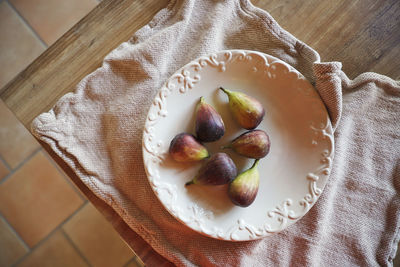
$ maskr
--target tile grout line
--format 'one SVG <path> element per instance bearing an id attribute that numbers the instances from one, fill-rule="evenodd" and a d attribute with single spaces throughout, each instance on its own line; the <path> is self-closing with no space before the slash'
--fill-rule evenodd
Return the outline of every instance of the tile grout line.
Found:
<path id="1" fill-rule="evenodd" d="M 50 238 L 56 231 L 61 230 L 62 230 L 62 226 L 71 218 L 79 212 L 86 204 L 84 203 L 79 207 L 65 219 L 59 224 L 43 238 L 31 248 L 30 249 L 29 253 L 26 254 L 22 257 L 14 264 L 12 265 L 13 267 L 18 265 L 23 261 L 30 255 L 40 246 Z"/>
<path id="2" fill-rule="evenodd" d="M 42 150 L 42 147 L 40 147 L 35 150 L 18 164 L 14 169 L 11 169 L 10 173 L 5 176 L 4 178 L 0 180 L 0 185 L 1 185 L 7 180 L 14 174 L 25 164 L 37 154 Z"/>
<path id="3" fill-rule="evenodd" d="M 14 228 L 11 224 L 1 212 L 0 213 L 0 218 L 4 220 L 13 233 L 16 235 L 19 240 L 27 250 L 27 252 L 26 254 L 30 253 L 31 249 L 30 248 L 23 239 L 20 235 Z"/>
<path id="4" fill-rule="evenodd" d="M 9 172 L 13 171 L 12 170 L 11 166 L 6 162 L 4 158 L 0 155 L 0 161 L 5 165 Z M 0 4 L 1 2 L 1 0 L 0 0 Z"/>
<path id="5" fill-rule="evenodd" d="M 31 248 L 29 246 L 12 226 L 4 216 L 0 212 L 0 218 L 4 219 L 4 220 L 8 226 L 27 250 L 27 253 L 15 262 L 12 266 L 16 266 L 22 262 L 30 255 L 39 247 L 49 239 L 56 231 L 60 230 L 63 235 L 74 249 L 88 265 L 88 266 L 92 266 L 88 260 L 76 246 L 65 231 L 64 232 L 63 225 L 65 224 L 81 210 L 89 202 L 78 189 L 71 185 L 71 181 L 65 177 L 64 173 L 60 171 L 60 167 L 53 162 L 53 160 L 50 160 L 51 164 L 56 167 L 58 172 L 61 173 L 64 178 L 70 185 L 73 189 L 79 196 L 83 202 L 79 208 L 78 208 L 42 239 L 36 244 Z M 13 169 L 8 164 L 1 156 L 0 161 L 4 163 L 9 172 L 4 178 L 0 180 L 0 185 L 7 180 L 16 172 L 23 166 L 32 158 L 42 150 L 40 146 Z M 40 42 L 46 49 L 48 46 L 22 14 L 18 11 L 14 5 L 7 0 L 0 0 L 0 3 L 5 2 L 15 12 L 25 25 L 33 34 Z M 50 156 L 45 153 L 44 153 L 47 159 Z M 98 0 L 97 2 L 99 3 L 102 1 Z"/>
<path id="6" fill-rule="evenodd" d="M 73 183 L 62 169 L 46 151 L 43 153 L 45 156 L 57 170 L 65 180 L 66 180 L 70 187 L 72 187 L 75 193 L 76 192 L 78 194 L 82 201 L 86 202 L 84 203 L 88 202 L 88 200 L 85 196 L 84 198 L 84 193 L 79 190 L 77 186 L 73 184 Z"/>
<path id="7" fill-rule="evenodd" d="M 33 34 L 40 42 L 45 48 L 46 49 L 49 47 L 39 35 L 25 18 L 17 9 L 16 7 L 9 2 L 9 0 L 4 0 L 10 7 L 18 16 L 23 22 L 32 32 Z"/>
<path id="8" fill-rule="evenodd" d="M 89 267 L 92 267 L 92 265 L 88 259 L 86 257 L 76 245 L 70 237 L 64 230 L 65 229 L 61 228 L 61 231 L 64 236 L 73 248 L 83 260 L 87 263 Z"/>
<path id="9" fill-rule="evenodd" d="M 77 192 L 81 199 L 84 201 L 80 207 L 78 208 L 55 228 L 36 244 L 31 248 L 29 247 L 18 233 L 0 212 L 0 217 L 5 221 L 8 226 L 27 250 L 24 256 L 20 257 L 12 266 L 17 266 L 22 262 L 30 255 L 39 247 L 44 243 L 56 232 L 60 230 L 63 235 L 74 249 L 88 265 L 88 266 L 92 266 L 88 260 L 76 246 L 75 244 L 64 230 L 63 226 L 85 206 L 89 202 L 83 195 L 76 187 L 71 184 L 73 182 L 65 177 L 66 176 L 61 170 L 60 172 L 60 167 L 51 160 L 50 159 L 51 164 L 56 167 L 59 173 L 61 173 L 64 178 L 68 182 L 75 192 Z M 40 146 L 13 169 L 0 155 L 0 161 L 4 163 L 10 173 L 4 177 L 4 178 L 0 180 L 0 185 L 7 180 L 23 166 L 31 159 L 43 149 Z M 46 49 L 48 46 L 22 14 L 18 11 L 14 5 L 7 0 L 0 0 L 0 3 L 4 2 L 8 4 L 9 6 L 18 16 L 33 34 L 42 44 Z M 133 257 L 124 264 L 126 267 L 129 263 L 134 262 L 137 257 L 135 254 Z M 46 153 L 44 153 L 47 159 L 52 158 Z M 97 0 L 98 3 L 101 3 L 101 0 Z"/>

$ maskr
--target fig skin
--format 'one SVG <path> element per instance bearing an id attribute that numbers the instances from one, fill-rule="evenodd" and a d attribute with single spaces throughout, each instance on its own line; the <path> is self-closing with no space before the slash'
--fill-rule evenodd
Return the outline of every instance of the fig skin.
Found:
<path id="1" fill-rule="evenodd" d="M 249 158 L 260 159 L 264 157 L 269 153 L 271 144 L 268 134 L 265 131 L 256 129 L 258 130 L 251 130 L 244 133 L 239 136 L 232 141 L 230 145 L 224 148 L 230 148 L 240 155 L 244 156 Z"/>
<path id="2" fill-rule="evenodd" d="M 194 179 L 186 183 L 185 186 L 188 186 L 192 184 L 205 185 L 221 185 L 230 183 L 237 175 L 237 171 L 236 166 L 231 158 L 225 153 L 216 153 L 208 159 L 206 163 L 202 166 Z"/>
<path id="3" fill-rule="evenodd" d="M 242 127 L 249 130 L 254 129 L 260 124 L 265 114 L 265 110 L 260 102 L 254 98 L 250 96 L 240 92 L 231 91 L 220 87 L 221 90 L 228 95 L 229 101 L 229 108 L 234 118 L 238 123 Z"/>
<path id="4" fill-rule="evenodd" d="M 228 191 L 228 195 L 233 204 L 242 207 L 247 207 L 251 205 L 254 201 L 257 195 L 259 187 L 259 174 L 257 167 L 260 159 L 256 159 L 252 167 L 238 175 L 234 180 L 230 183 Z"/>
<path id="5" fill-rule="evenodd" d="M 174 137 L 170 144 L 169 153 L 174 160 L 178 162 L 193 162 L 202 160 L 209 157 L 209 153 L 207 149 L 200 143 L 196 139 L 193 135 L 186 133 L 180 133 Z"/>
<path id="6" fill-rule="evenodd" d="M 201 97 L 199 102 L 196 108 L 196 135 L 199 141 L 204 142 L 211 142 L 219 140 L 223 136 L 225 132 L 225 126 L 221 116 L 211 105 L 205 102 L 204 97 Z"/>

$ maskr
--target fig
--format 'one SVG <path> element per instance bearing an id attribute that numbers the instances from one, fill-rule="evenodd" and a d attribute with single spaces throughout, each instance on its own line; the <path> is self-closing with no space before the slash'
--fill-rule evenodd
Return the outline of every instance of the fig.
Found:
<path id="1" fill-rule="evenodd" d="M 264 157 L 269 153 L 270 149 L 270 141 L 269 137 L 265 131 L 256 129 L 258 130 L 251 130 L 244 133 L 239 136 L 232 141 L 229 145 L 223 148 L 230 148 L 240 155 L 244 156 L 249 158 L 260 159 Z"/>
<path id="2" fill-rule="evenodd" d="M 170 144 L 169 153 L 174 160 L 178 162 L 190 162 L 199 161 L 209 157 L 208 150 L 200 143 L 196 139 L 193 135 L 186 133 L 180 133 L 174 137 Z"/>
<path id="3" fill-rule="evenodd" d="M 238 175 L 229 185 L 228 194 L 229 197 L 234 204 L 241 207 L 247 207 L 253 203 L 257 195 L 259 187 L 259 174 L 257 167 L 260 159 L 256 159 L 252 167 Z"/>
<path id="4" fill-rule="evenodd" d="M 231 158 L 225 153 L 216 153 L 208 159 L 206 163 L 202 166 L 197 174 L 194 179 L 186 183 L 185 186 L 193 184 L 206 185 L 220 185 L 227 184 L 233 180 L 237 176 L 237 171 L 236 166 Z"/>
<path id="5" fill-rule="evenodd" d="M 201 97 L 199 102 L 196 108 L 196 125 L 195 127 L 197 139 L 203 142 L 211 142 L 215 141 L 219 139 L 223 136 L 225 132 L 225 128 L 224 123 L 221 117 L 215 109 L 209 104 L 205 102 L 204 97 Z"/>
<path id="6" fill-rule="evenodd" d="M 234 118 L 238 123 L 242 127 L 249 130 L 256 128 L 261 122 L 265 114 L 265 110 L 259 101 L 252 97 L 240 92 L 232 91 L 219 87 L 228 96 L 229 100 L 229 108 Z"/>

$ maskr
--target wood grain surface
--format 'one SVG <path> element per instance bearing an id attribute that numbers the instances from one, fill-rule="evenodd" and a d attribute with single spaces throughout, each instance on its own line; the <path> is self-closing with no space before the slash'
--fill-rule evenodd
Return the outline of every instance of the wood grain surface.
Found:
<path id="1" fill-rule="evenodd" d="M 400 1 L 396 0 L 276 0 L 252 0 L 253 4 L 268 11 L 282 27 L 320 53 L 322 61 L 339 61 L 343 63 L 343 70 L 351 79 L 366 71 L 373 71 L 400 80 Z M 49 110 L 63 94 L 71 91 L 80 80 L 100 66 L 104 57 L 121 43 L 128 40 L 133 33 L 150 21 L 156 12 L 168 4 L 168 0 L 103 0 L 96 8 L 70 30 L 5 87 L 0 90 L 0 97 L 25 126 L 29 129 L 32 120 L 41 113 Z M 114 227 L 148 266 L 168 266 L 172 264 L 160 256 L 121 220 L 112 219 L 114 211 L 92 193 L 80 180 L 67 165 L 54 154 L 48 146 L 42 143 L 46 149 L 89 199 L 110 221 Z"/>
<path id="2" fill-rule="evenodd" d="M 285 29 L 320 53 L 322 61 L 339 61 L 343 63 L 343 70 L 351 79 L 366 71 L 373 71 L 400 80 L 400 62 L 398 58 L 400 54 L 400 0 L 340 0 L 336 1 L 326 0 L 272 0 L 268 1 L 254 0 L 253 4 L 268 11 L 278 22 Z M 148 22 L 155 14 L 159 10 L 168 4 L 168 0 L 104 0 L 90 13 L 63 36 L 12 81 L 0 90 L 0 96 L 9 107 L 27 128 L 37 115 L 50 109 L 61 96 L 73 89 L 80 80 L 100 66 L 103 58 L 113 49 L 126 40 L 136 31 Z"/>
<path id="3" fill-rule="evenodd" d="M 268 11 L 283 28 L 319 52 L 322 61 L 342 61 L 344 72 L 352 79 L 364 72 L 373 71 L 388 76 L 396 80 L 400 80 L 400 63 L 399 59 L 400 53 L 400 0 L 339 0 L 335 1 L 321 0 L 274 0 L 270 1 L 254 0 L 253 4 Z"/>

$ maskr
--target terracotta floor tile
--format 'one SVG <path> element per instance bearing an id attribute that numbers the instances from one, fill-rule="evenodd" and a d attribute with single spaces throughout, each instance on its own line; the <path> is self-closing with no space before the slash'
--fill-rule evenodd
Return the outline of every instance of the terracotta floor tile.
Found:
<path id="1" fill-rule="evenodd" d="M 74 243 L 93 266 L 122 266 L 128 262 L 134 255 L 134 254 L 119 236 L 115 230 L 97 210 L 90 204 L 88 204 L 71 218 L 63 227 L 64 230 Z"/>
<path id="2" fill-rule="evenodd" d="M 32 0 L 10 0 L 10 2 L 28 22 L 44 41 L 49 45 L 56 41 L 60 37 L 90 11 L 99 3 L 95 0 Z"/>
<path id="3" fill-rule="evenodd" d="M 55 266 L 60 267 L 67 267 L 74 266 L 72 267 L 88 266 L 84 260 L 73 247 L 61 231 L 56 231 L 46 240 L 41 244 L 17 266 L 24 267 L 51 267 Z"/>
<path id="4" fill-rule="evenodd" d="M 46 236 L 62 222 L 82 205 L 83 201 L 42 152 L 39 152 L 10 177 L 0 185 L 0 211 L 8 221 L 30 247 L 36 244 Z"/>
<path id="5" fill-rule="evenodd" d="M 6 176 L 9 174 L 9 170 L 8 169 L 2 161 L 0 159 L 0 181 Z"/>
<path id="6" fill-rule="evenodd" d="M 21 71 L 38 56 L 45 50 L 45 47 L 29 28 L 9 5 L 5 0 L 0 3 L 0 50 L 0 88 L 2 87 Z"/>
<path id="7" fill-rule="evenodd" d="M 3 218 L 0 217 L 0 266 L 10 266 L 16 262 L 20 258 L 28 252 L 28 250 L 21 240 L 19 239 Z"/>
<path id="8" fill-rule="evenodd" d="M 0 154 L 2 157 L 8 164 L 11 168 L 15 168 L 19 164 L 41 146 L 28 131 L 18 120 L 6 106 L 3 101 L 0 100 Z"/>
<path id="9" fill-rule="evenodd" d="M 52 163 L 62 175 L 67 182 L 72 186 L 77 194 L 82 198 L 84 202 L 88 200 L 87 199 L 80 189 L 74 184 L 74 183 L 63 170 L 60 166 L 57 165 L 57 164 L 48 153 L 44 150 L 43 151 L 43 152 L 50 162 L 52 162 Z"/>

